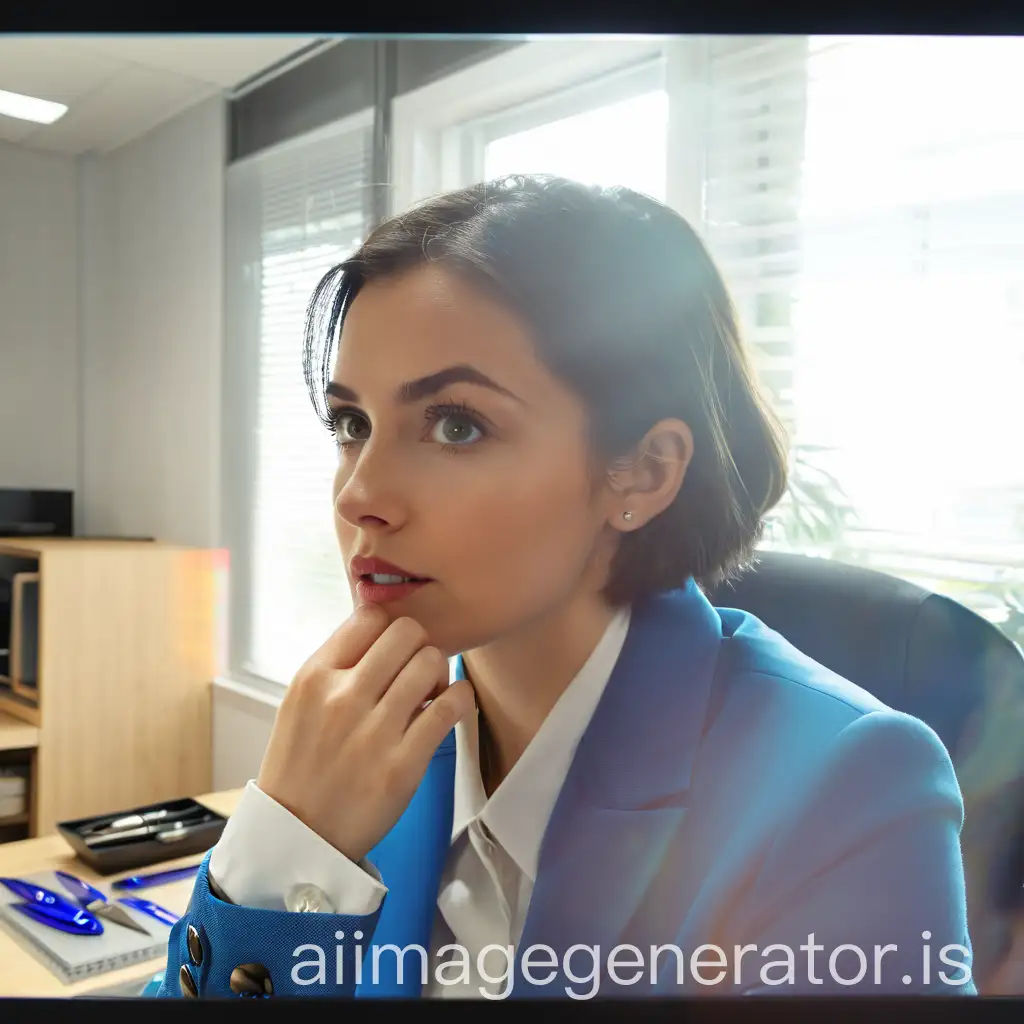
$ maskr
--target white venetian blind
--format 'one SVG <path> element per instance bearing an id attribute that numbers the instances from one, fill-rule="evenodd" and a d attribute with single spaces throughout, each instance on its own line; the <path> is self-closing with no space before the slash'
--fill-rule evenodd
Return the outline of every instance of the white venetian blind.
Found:
<path id="1" fill-rule="evenodd" d="M 857 515 L 856 527 L 844 537 L 845 553 L 886 552 L 894 571 L 901 571 L 910 550 L 927 555 L 929 567 L 913 569 L 930 585 L 952 578 L 991 590 L 998 565 L 1024 566 L 1024 463 L 1019 412 L 1024 380 L 1024 37 L 732 37 L 712 39 L 709 48 L 705 209 L 708 242 L 733 288 L 767 382 L 799 447 L 820 446 Z"/>
<path id="2" fill-rule="evenodd" d="M 794 287 L 801 267 L 799 208 L 806 117 L 807 37 L 711 37 L 708 58 L 709 85 L 705 127 L 706 179 L 704 193 L 706 240 L 730 287 L 776 411 L 789 428 L 794 424 L 793 364 L 795 340 L 793 316 Z"/>
<path id="3" fill-rule="evenodd" d="M 333 527 L 331 484 L 337 458 L 333 441 L 316 416 L 304 382 L 302 366 L 303 321 L 308 301 L 323 274 L 352 253 L 367 234 L 372 129 L 368 118 L 352 126 L 283 145 L 232 167 L 228 174 L 229 210 L 238 224 L 233 233 L 241 238 L 249 286 L 244 294 L 248 309 L 238 311 L 256 335 L 250 350 L 258 365 L 255 425 L 255 470 L 250 503 L 249 593 L 235 597 L 246 602 L 248 614 L 246 671 L 285 683 L 350 611 L 351 603 Z"/>

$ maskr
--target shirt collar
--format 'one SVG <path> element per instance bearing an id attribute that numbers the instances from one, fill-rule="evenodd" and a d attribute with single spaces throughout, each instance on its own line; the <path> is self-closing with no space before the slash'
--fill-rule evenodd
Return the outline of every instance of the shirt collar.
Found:
<path id="1" fill-rule="evenodd" d="M 456 725 L 456 758 L 454 794 L 453 840 L 467 828 L 473 819 L 479 818 L 520 869 L 533 883 L 543 834 L 578 745 L 592 717 L 621 652 L 629 628 L 630 610 L 625 608 L 618 610 L 584 665 L 563 692 L 522 755 L 488 801 L 484 790 L 480 767 L 477 716 L 470 716 Z"/>

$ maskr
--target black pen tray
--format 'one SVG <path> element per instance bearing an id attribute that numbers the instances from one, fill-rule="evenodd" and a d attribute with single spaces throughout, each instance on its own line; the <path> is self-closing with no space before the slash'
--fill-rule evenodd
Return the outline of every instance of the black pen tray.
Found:
<path id="1" fill-rule="evenodd" d="M 126 809 L 103 815 L 57 823 L 57 829 L 74 850 L 78 858 L 101 874 L 109 874 L 205 852 L 213 847 L 219 839 L 228 819 L 189 797 L 171 801 Z M 194 812 L 197 818 L 201 815 L 208 815 L 209 819 L 190 827 L 186 835 L 173 841 L 162 841 L 151 835 L 140 835 L 106 843 L 100 846 L 88 846 L 84 838 L 93 830 L 106 827 L 120 818 L 162 810 L 173 816 Z"/>

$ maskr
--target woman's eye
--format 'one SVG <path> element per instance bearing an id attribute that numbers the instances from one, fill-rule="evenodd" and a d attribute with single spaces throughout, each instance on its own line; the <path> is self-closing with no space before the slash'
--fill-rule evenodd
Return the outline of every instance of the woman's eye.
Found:
<path id="1" fill-rule="evenodd" d="M 350 412 L 341 412 L 335 417 L 334 429 L 337 440 L 341 443 L 366 440 L 370 433 L 370 426 L 366 418 L 358 414 Z"/>
<path id="2" fill-rule="evenodd" d="M 484 436 L 482 430 L 473 422 L 472 418 L 464 414 L 454 413 L 440 416 L 431 431 L 431 439 L 441 444 L 452 445 L 468 445 L 476 442 Z"/>

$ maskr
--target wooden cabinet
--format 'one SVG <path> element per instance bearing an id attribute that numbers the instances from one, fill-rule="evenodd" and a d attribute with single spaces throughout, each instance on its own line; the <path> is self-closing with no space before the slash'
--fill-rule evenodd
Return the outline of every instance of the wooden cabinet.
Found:
<path id="1" fill-rule="evenodd" d="M 208 791 L 211 787 L 211 683 L 219 671 L 226 615 L 226 553 L 143 541 L 0 539 L 0 576 L 8 581 L 11 598 L 9 654 L 0 664 L 0 749 L 7 764 L 20 757 L 30 768 L 25 830 L 30 837 L 51 833 L 56 822 Z M 11 822 L 0 821 L 0 840 L 25 837 L 9 834 Z"/>

